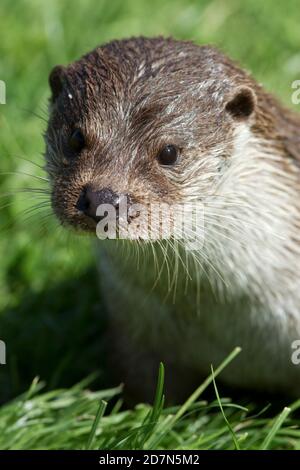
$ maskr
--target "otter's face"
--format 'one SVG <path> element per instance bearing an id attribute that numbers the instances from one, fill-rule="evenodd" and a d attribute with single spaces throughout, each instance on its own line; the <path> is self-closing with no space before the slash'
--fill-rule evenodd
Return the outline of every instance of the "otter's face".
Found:
<path id="1" fill-rule="evenodd" d="M 54 211 L 62 223 L 87 231 L 95 232 L 97 224 L 102 217 L 96 210 L 102 204 L 112 205 L 118 214 L 120 204 L 126 200 L 127 206 L 125 218 L 128 224 L 128 237 L 133 239 L 140 222 L 141 211 L 151 204 L 165 204 L 172 207 L 204 199 L 212 194 L 217 182 L 225 170 L 232 151 L 234 131 L 239 123 L 248 120 L 254 109 L 254 95 L 249 87 L 241 87 L 226 76 L 228 67 L 233 67 L 220 53 L 206 47 L 202 48 L 192 44 L 160 39 L 135 39 L 126 41 L 115 42 L 97 49 L 68 67 L 56 66 L 51 73 L 49 80 L 52 93 L 49 124 L 46 135 L 46 152 L 47 168 L 52 186 L 52 203 Z M 176 218 L 176 211 L 170 210 L 171 217 Z M 122 224 L 124 213 L 117 223 Z"/>

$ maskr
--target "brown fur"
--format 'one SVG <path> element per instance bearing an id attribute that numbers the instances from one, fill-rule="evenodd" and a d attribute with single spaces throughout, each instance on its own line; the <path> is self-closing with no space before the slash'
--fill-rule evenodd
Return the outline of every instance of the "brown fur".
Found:
<path id="1" fill-rule="evenodd" d="M 145 204 L 156 202 L 179 203 L 212 194 L 219 180 L 230 165 L 234 147 L 235 132 L 239 124 L 245 120 L 251 132 L 277 159 L 270 159 L 268 169 L 275 188 L 282 186 L 272 176 L 276 171 L 284 189 L 288 185 L 286 175 L 291 174 L 291 181 L 299 180 L 297 172 L 300 161 L 299 116 L 284 107 L 246 72 L 220 52 L 212 47 L 161 38 L 137 38 L 120 41 L 115 41 L 95 49 L 67 67 L 58 66 L 52 72 L 49 79 L 52 92 L 49 123 L 46 135 L 46 154 L 47 168 L 52 184 L 52 203 L 55 212 L 63 224 L 94 232 L 96 224 L 76 209 L 76 203 L 83 188 L 88 185 L 97 190 L 108 187 L 117 194 L 126 193 L 136 201 Z M 256 274 L 259 270 L 253 270 L 253 289 L 246 283 L 248 292 L 238 291 L 234 304 L 236 312 L 240 311 L 239 298 L 246 296 L 251 307 L 255 300 L 263 312 L 272 311 L 277 286 L 282 285 L 280 265 L 277 285 L 262 286 Z M 168 144 L 174 144 L 180 151 L 178 162 L 170 168 L 161 167 L 156 158 L 161 148 Z M 250 347 L 249 360 L 246 364 L 253 362 L 253 375 L 258 386 L 264 386 L 264 377 L 269 365 L 264 363 L 266 355 L 264 348 L 259 359 L 259 369 L 253 361 L 255 354 Z M 86 139 L 86 147 L 78 156 L 71 153 L 68 143 L 69 137 L 75 128 L 81 129 Z M 208 329 L 211 340 L 206 347 L 214 353 L 213 340 L 218 327 L 217 320 L 212 333 L 205 321 L 198 330 Z M 244 365 L 230 382 L 247 384 Z M 244 280 L 247 274 L 236 272 L 234 265 L 232 276 Z M 118 290 L 109 301 L 118 308 Z M 256 334 L 256 324 L 250 324 L 249 335 Z M 207 304 L 211 310 L 216 307 L 211 295 Z M 268 157 L 268 153 L 259 148 L 263 159 Z M 246 333 L 242 325 L 236 336 Z M 257 259 L 254 242 L 253 255 L 250 260 Z M 146 335 L 140 345 L 142 356 Z M 126 326 L 126 320 L 122 318 L 117 321 Z M 135 298 L 133 305 L 126 312 L 131 312 L 135 306 Z M 229 314 L 235 332 L 235 321 Z M 195 302 L 191 296 L 190 304 L 194 307 Z M 268 386 L 272 388 L 272 381 L 268 378 Z M 132 285 L 140 281 L 138 275 Z M 245 319 L 252 318 L 246 311 Z M 123 292 L 126 299 L 127 285 Z M 228 313 L 233 309 L 227 304 Z M 146 297 L 141 289 L 141 298 Z M 116 285 L 114 277 L 110 283 Z M 136 350 L 136 342 L 131 347 Z M 277 172 L 278 166 L 283 173 Z"/>

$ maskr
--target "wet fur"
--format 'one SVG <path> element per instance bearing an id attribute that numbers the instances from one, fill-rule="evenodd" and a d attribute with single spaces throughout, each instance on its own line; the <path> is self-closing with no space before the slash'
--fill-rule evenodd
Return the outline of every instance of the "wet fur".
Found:
<path id="1" fill-rule="evenodd" d="M 253 389 L 298 395 L 300 391 L 300 371 L 291 361 L 291 342 L 300 337 L 300 305 L 299 272 L 300 261 L 299 226 L 300 161 L 299 116 L 285 108 L 247 73 L 214 48 L 160 38 L 152 39 L 139 38 L 114 42 L 96 49 L 68 67 L 57 67 L 50 76 L 52 95 L 49 125 L 46 135 L 48 172 L 52 182 L 52 205 L 62 223 L 86 230 L 94 229 L 74 208 L 83 185 L 90 184 L 96 188 L 107 187 L 133 195 L 136 201 L 146 204 L 157 201 L 172 203 L 201 201 L 205 208 L 205 240 L 201 251 L 186 253 L 184 243 L 178 244 L 173 240 L 156 242 L 148 246 L 123 241 L 99 243 L 101 278 L 111 320 L 112 341 L 118 351 L 117 356 L 126 382 L 148 399 L 159 360 L 165 361 L 169 367 L 169 391 L 176 398 L 184 396 L 184 384 L 196 383 L 209 372 L 211 363 L 217 364 L 237 345 L 242 346 L 243 354 L 223 373 L 223 380 L 231 385 Z M 159 149 L 170 141 L 181 149 L 180 161 L 172 169 L 161 168 L 155 159 Z M 67 139 L 73 127 L 83 128 L 89 147 L 77 158 L 68 155 Z"/>

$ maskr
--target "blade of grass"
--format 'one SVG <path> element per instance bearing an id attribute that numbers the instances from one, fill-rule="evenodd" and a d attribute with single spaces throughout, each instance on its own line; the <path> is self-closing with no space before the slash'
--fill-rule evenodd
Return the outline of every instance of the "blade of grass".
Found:
<path id="1" fill-rule="evenodd" d="M 163 409 L 164 405 L 164 393 L 163 395 L 164 387 L 164 379 L 165 375 L 163 363 L 160 363 L 159 367 L 157 384 L 154 401 L 153 407 L 149 413 L 146 417 L 142 425 L 142 429 L 147 431 L 143 432 L 143 436 L 138 441 L 138 448 L 142 448 L 147 440 L 150 436 L 157 423 Z"/>
<path id="2" fill-rule="evenodd" d="M 194 403 L 205 390 L 213 381 L 211 374 L 193 393 L 180 408 L 174 417 L 172 425 L 177 421 L 177 420 L 183 416 L 192 403 Z M 235 358 L 241 351 L 241 347 L 236 347 L 231 353 L 218 367 L 215 372 L 215 377 L 217 377 Z"/>
<path id="3" fill-rule="evenodd" d="M 218 391 L 215 379 L 213 366 L 211 364 L 211 370 L 213 383 L 217 399 L 222 415 L 227 426 L 232 436 L 234 445 L 236 450 L 240 450 L 240 447 L 234 431 L 225 414 L 223 407 Z"/>
<path id="4" fill-rule="evenodd" d="M 165 372 L 163 363 L 160 363 L 159 368 L 157 385 L 154 402 L 152 411 L 152 415 L 151 418 L 155 420 L 160 413 L 161 411 L 161 405 L 163 404 L 164 400 L 164 396 L 163 394 L 164 388 Z"/>
<path id="5" fill-rule="evenodd" d="M 146 444 L 145 449 L 154 448 L 156 447 L 161 439 L 175 424 L 186 412 L 190 407 L 200 396 L 208 387 L 212 382 L 212 375 L 210 375 L 192 394 L 184 403 L 178 410 L 175 415 L 171 416 L 171 419 L 168 415 L 162 423 L 160 430 L 155 433 Z M 241 351 L 241 347 L 236 347 L 229 355 L 217 368 L 215 372 L 215 377 L 217 377 L 235 358 Z"/>
<path id="6" fill-rule="evenodd" d="M 291 408 L 289 408 L 285 407 L 275 421 L 273 425 L 260 447 L 260 450 L 264 450 L 268 449 L 272 441 L 282 425 L 291 411 Z"/>
<path id="7" fill-rule="evenodd" d="M 103 400 L 101 400 L 99 406 L 96 416 L 93 423 L 89 437 L 87 443 L 86 448 L 87 450 L 91 449 L 96 433 L 97 428 L 101 418 L 102 418 L 105 412 L 107 406 L 107 402 L 106 402 Z"/>

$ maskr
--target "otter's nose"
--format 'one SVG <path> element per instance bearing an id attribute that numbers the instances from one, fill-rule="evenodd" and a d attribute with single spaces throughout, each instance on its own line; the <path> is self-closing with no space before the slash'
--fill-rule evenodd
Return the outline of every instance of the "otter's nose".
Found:
<path id="1" fill-rule="evenodd" d="M 76 204 L 76 208 L 82 212 L 87 216 L 98 222 L 100 221 L 102 217 L 97 215 L 97 208 L 102 204 L 108 204 L 113 205 L 117 210 L 119 205 L 119 196 L 113 191 L 109 188 L 104 188 L 98 191 L 94 191 L 91 187 L 86 187 L 82 192 Z"/>

